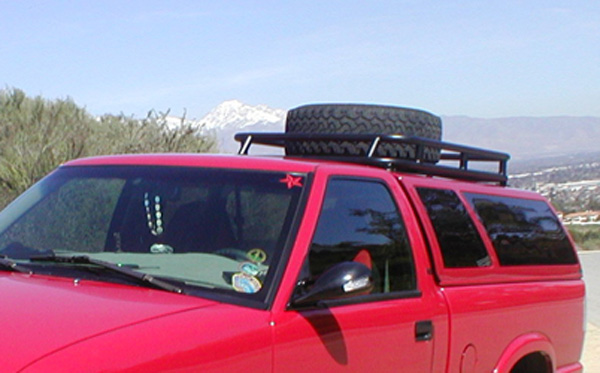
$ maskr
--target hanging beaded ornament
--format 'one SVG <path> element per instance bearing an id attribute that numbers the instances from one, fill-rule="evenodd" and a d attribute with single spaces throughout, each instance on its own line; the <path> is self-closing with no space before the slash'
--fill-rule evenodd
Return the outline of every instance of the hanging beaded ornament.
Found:
<path id="1" fill-rule="evenodd" d="M 163 226 L 161 202 L 161 197 L 157 194 L 152 201 L 148 193 L 144 193 L 144 203 L 146 214 L 148 226 L 152 235 L 157 236 L 163 233 L 164 229 Z"/>

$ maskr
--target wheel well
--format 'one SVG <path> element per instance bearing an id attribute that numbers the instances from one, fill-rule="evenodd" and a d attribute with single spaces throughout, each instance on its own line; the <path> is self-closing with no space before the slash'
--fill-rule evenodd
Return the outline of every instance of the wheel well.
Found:
<path id="1" fill-rule="evenodd" d="M 524 356 L 514 365 L 510 372 L 513 373 L 545 373 L 552 372 L 552 363 L 550 357 L 544 353 L 540 352 L 535 352 Z"/>

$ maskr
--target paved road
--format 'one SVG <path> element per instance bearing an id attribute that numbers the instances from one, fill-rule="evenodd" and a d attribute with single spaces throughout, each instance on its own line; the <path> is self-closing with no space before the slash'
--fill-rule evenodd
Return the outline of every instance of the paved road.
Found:
<path id="1" fill-rule="evenodd" d="M 586 285 L 587 320 L 600 328 L 600 251 L 589 251 L 587 252 L 580 252 L 580 257 L 583 268 L 584 278 Z"/>

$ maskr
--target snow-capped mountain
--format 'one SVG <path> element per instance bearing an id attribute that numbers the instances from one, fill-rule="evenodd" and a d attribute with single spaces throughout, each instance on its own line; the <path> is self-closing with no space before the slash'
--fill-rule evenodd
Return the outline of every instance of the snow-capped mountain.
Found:
<path id="1" fill-rule="evenodd" d="M 240 145 L 234 139 L 234 134 L 238 132 L 282 132 L 284 129 L 284 123 L 287 110 L 271 108 L 265 105 L 261 105 L 253 106 L 245 104 L 237 100 L 229 100 L 220 104 L 213 109 L 205 116 L 198 121 L 199 125 L 202 126 L 202 130 L 212 134 L 217 138 L 219 145 L 220 153 L 236 153 Z"/>
<path id="2" fill-rule="evenodd" d="M 204 117 L 199 121 L 204 125 L 206 129 L 221 129 L 231 127 L 238 129 L 243 129 L 247 127 L 253 127 L 257 125 L 271 126 L 275 124 L 282 125 L 287 111 L 280 109 L 274 109 L 264 105 L 251 106 L 243 103 L 237 100 L 229 100 L 220 104 L 213 109 Z"/>
<path id="3" fill-rule="evenodd" d="M 600 117 L 520 117 L 487 119 L 462 116 L 442 116 L 443 130 L 443 137 L 445 141 L 459 143 L 511 153 L 513 162 L 547 157 L 597 151 L 600 140 Z M 240 147 L 233 137 L 236 132 L 283 132 L 285 119 L 287 111 L 263 105 L 252 106 L 236 100 L 229 100 L 218 105 L 202 118 L 192 122 L 202 132 L 216 136 L 221 153 L 236 153 Z M 263 148 L 262 153 L 280 154 L 278 148 Z M 181 123 L 181 118 L 169 117 L 169 125 L 177 125 Z M 253 148 L 252 154 L 257 154 L 257 148 Z"/>

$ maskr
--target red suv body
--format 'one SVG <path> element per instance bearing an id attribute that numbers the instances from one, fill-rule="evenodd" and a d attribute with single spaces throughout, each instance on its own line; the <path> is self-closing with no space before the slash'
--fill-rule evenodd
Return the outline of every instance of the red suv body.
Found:
<path id="1" fill-rule="evenodd" d="M 584 330 L 584 285 L 574 247 L 548 203 L 539 195 L 495 185 L 402 173 L 365 165 L 318 160 L 199 155 L 140 155 L 90 158 L 69 162 L 53 172 L 5 209 L 0 216 L 0 253 L 4 256 L 0 284 L 3 301 L 0 314 L 4 329 L 2 371 L 67 372 L 229 371 L 284 372 L 302 371 L 521 372 L 544 371 L 579 372 Z"/>

